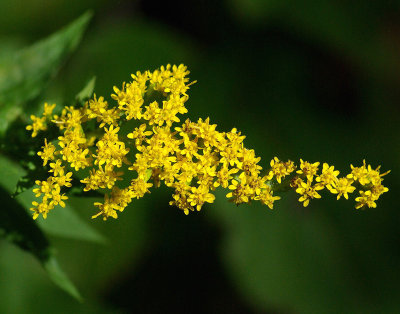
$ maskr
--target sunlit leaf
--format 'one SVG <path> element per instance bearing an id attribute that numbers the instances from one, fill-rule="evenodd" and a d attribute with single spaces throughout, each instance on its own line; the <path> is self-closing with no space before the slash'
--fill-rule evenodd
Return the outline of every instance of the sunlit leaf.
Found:
<path id="1" fill-rule="evenodd" d="M 29 101 L 40 95 L 47 83 L 55 74 L 65 60 L 75 49 L 80 41 L 89 21 L 91 17 L 91 13 L 86 13 L 68 26 L 53 34 L 47 38 L 36 43 L 9 56 L 9 58 L 2 58 L 0 65 L 0 132 L 3 132 L 8 126 L 22 111 L 23 106 Z"/>

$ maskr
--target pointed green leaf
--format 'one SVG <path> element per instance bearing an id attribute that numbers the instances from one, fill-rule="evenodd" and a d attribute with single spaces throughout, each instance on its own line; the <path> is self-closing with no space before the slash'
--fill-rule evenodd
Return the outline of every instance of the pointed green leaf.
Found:
<path id="1" fill-rule="evenodd" d="M 43 266 L 54 283 L 55 283 L 62 289 L 78 300 L 82 302 L 82 298 L 79 292 L 74 285 L 60 267 L 57 261 L 54 257 L 50 257 L 50 258 L 46 260 L 43 264 Z"/>
<path id="2" fill-rule="evenodd" d="M 80 41 L 89 21 L 91 17 L 91 13 L 86 13 L 69 25 L 49 37 L 15 53 L 7 58 L 2 58 L 0 64 L 0 132 L 4 132 L 7 127 L 22 111 L 22 107 L 29 101 L 40 95 L 47 83 L 56 73 L 59 68 L 66 59 L 75 49 Z"/>
<path id="3" fill-rule="evenodd" d="M 39 228 L 23 207 L 10 197 L 9 193 L 4 189 L 0 187 L 0 198 L 2 205 L 0 211 L 0 236 L 15 244 L 25 250 L 29 251 L 37 257 L 41 261 L 46 260 L 49 256 L 49 243 L 42 231 Z"/>
<path id="4" fill-rule="evenodd" d="M 50 245 L 45 235 L 32 218 L 20 204 L 16 200 L 11 198 L 8 192 L 4 189 L 0 187 L 0 198 L 2 205 L 0 211 L 0 238 L 4 238 L 13 243 L 22 249 L 31 253 L 38 259 L 47 272 L 51 280 L 58 286 L 77 299 L 82 300 L 76 288 L 61 269 L 52 253 Z"/>
<path id="5" fill-rule="evenodd" d="M 96 77 L 94 76 L 88 81 L 83 89 L 76 95 L 76 99 L 80 102 L 82 102 L 91 97 L 93 94 L 96 81 Z"/>

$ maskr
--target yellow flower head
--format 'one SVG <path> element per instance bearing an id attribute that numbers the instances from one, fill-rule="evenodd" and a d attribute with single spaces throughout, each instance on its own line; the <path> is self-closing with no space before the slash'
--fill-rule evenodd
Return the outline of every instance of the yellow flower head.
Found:
<path id="1" fill-rule="evenodd" d="M 310 199 L 319 198 L 321 198 L 321 195 L 316 191 L 321 190 L 325 187 L 323 185 L 319 184 L 312 185 L 312 179 L 307 179 L 307 182 L 301 181 L 300 186 L 296 189 L 296 193 L 301 194 L 301 196 L 299 199 L 300 202 L 303 202 L 303 206 L 306 207 L 308 206 Z"/>
<path id="2" fill-rule="evenodd" d="M 39 156 L 43 159 L 43 166 L 45 166 L 49 160 L 54 160 L 56 153 L 57 155 L 56 148 L 52 143 L 47 144 L 47 139 L 45 139 L 45 144 L 46 145 L 42 146 L 43 151 L 40 151 L 36 154 Z"/>
<path id="3" fill-rule="evenodd" d="M 271 179 L 275 177 L 278 183 L 281 183 L 282 178 L 283 178 L 288 175 L 289 175 L 294 171 L 296 167 L 295 167 L 293 162 L 289 160 L 290 161 L 284 162 L 280 161 L 277 157 L 273 157 L 275 158 L 270 162 L 271 170 L 269 173 L 268 178 Z"/>
<path id="4" fill-rule="evenodd" d="M 34 115 L 31 115 L 30 117 L 33 122 L 31 125 L 26 126 L 26 130 L 32 130 L 32 137 L 36 137 L 39 132 L 47 130 L 47 128 L 46 117 L 39 118 Z"/>
<path id="5" fill-rule="evenodd" d="M 259 163 L 261 159 L 253 149 L 246 148 L 243 135 L 235 127 L 228 132 L 219 131 L 216 124 L 212 124 L 209 117 L 192 122 L 188 119 L 182 123 L 180 116 L 187 113 L 188 89 L 194 82 L 189 82 L 187 66 L 166 65 L 154 71 L 137 72 L 131 75 L 133 81 L 122 84 L 121 88 L 114 87 L 111 97 L 115 102 L 110 104 L 104 97 L 95 95 L 79 108 L 68 106 L 63 109 L 60 115 L 53 115 L 54 105 L 44 104 L 44 112 L 42 117 L 31 116 L 32 124 L 26 127 L 34 137 L 47 128 L 47 123 L 53 123 L 61 133 L 55 142 L 44 139 L 44 145 L 38 154 L 49 173 L 47 180 L 37 180 L 33 192 L 40 201 L 34 201 L 32 209 L 34 220 L 41 214 L 44 218 L 56 206 L 65 206 L 68 188 L 79 183 L 84 192 L 95 190 L 104 194 L 104 201 L 93 203 L 99 212 L 91 217 L 116 218 L 135 199 L 141 198 L 163 184 L 173 190 L 171 204 L 182 210 L 185 214 L 202 208 L 205 204 L 215 202 L 215 189 L 228 189 L 226 196 L 237 204 L 259 201 L 271 209 L 280 197 L 273 193 L 292 189 L 300 195 L 299 201 L 308 206 L 310 200 L 320 198 L 319 191 L 326 187 L 339 198 L 343 195 L 346 199 L 356 188 L 353 183 L 360 187 L 360 196 L 356 198 L 356 208 L 376 206 L 376 200 L 388 189 L 382 185 L 383 177 L 378 168 L 374 169 L 365 163 L 359 168 L 351 166 L 352 172 L 346 177 L 338 178 L 339 171 L 324 162 L 320 172 L 319 162 L 311 163 L 300 159 L 299 170 L 292 160 L 284 162 L 275 157 L 270 162 L 270 169 L 265 171 Z M 80 182 L 72 181 L 73 176 L 80 178 Z"/>
<path id="6" fill-rule="evenodd" d="M 337 181 L 337 176 L 338 176 L 340 172 L 338 170 L 334 170 L 334 166 L 330 166 L 326 163 L 323 163 L 323 167 L 322 172 L 316 179 L 317 182 L 321 182 L 321 184 L 325 185 L 329 185 Z"/>
<path id="7" fill-rule="evenodd" d="M 44 109 L 43 114 L 44 116 L 49 117 L 51 116 L 53 111 L 56 106 L 56 104 L 49 105 L 47 102 L 44 105 Z"/>
<path id="8" fill-rule="evenodd" d="M 358 191 L 360 192 L 360 196 L 355 199 L 357 203 L 355 207 L 357 209 L 367 206 L 370 208 L 374 208 L 377 206 L 375 202 L 377 199 L 372 192 L 368 190 L 366 191 Z"/>
<path id="9" fill-rule="evenodd" d="M 338 201 L 343 194 L 344 198 L 348 199 L 348 193 L 352 193 L 356 189 L 353 185 L 352 187 L 353 180 L 343 177 L 344 178 L 339 178 L 337 181 L 332 183 L 333 184 L 328 185 L 328 188 L 332 194 L 337 194 L 337 200 L 338 198 Z"/>
<path id="10" fill-rule="evenodd" d="M 296 172 L 299 174 L 305 175 L 306 176 L 308 180 L 312 180 L 313 178 L 316 174 L 318 170 L 319 162 L 311 163 L 304 161 L 301 159 L 300 158 L 301 163 L 300 165 L 300 169 Z"/>

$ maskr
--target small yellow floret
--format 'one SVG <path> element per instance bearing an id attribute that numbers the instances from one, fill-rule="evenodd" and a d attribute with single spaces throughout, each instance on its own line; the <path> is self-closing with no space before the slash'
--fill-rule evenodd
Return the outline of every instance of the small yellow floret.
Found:
<path id="1" fill-rule="evenodd" d="M 33 122 L 32 125 L 30 125 L 26 126 L 26 130 L 32 130 L 32 137 L 36 137 L 39 132 L 47 130 L 46 117 L 42 117 L 42 118 L 34 116 L 36 115 L 31 115 L 30 117 Z"/>
<path id="2" fill-rule="evenodd" d="M 353 185 L 352 187 L 353 180 L 346 178 L 339 178 L 338 180 L 327 186 L 331 193 L 336 194 L 337 194 L 338 201 L 343 194 L 344 198 L 348 199 L 348 193 L 352 193 L 356 189 Z"/>

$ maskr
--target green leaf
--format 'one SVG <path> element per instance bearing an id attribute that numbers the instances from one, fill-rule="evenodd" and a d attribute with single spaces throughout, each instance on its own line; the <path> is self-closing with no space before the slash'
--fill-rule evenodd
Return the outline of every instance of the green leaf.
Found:
<path id="1" fill-rule="evenodd" d="M 83 89 L 76 95 L 76 99 L 80 102 L 82 102 L 91 97 L 93 93 L 95 86 L 96 81 L 96 77 L 94 76 L 88 81 Z"/>
<path id="2" fill-rule="evenodd" d="M 8 60 L 10 56 L 14 54 L 24 46 L 20 40 L 12 38 L 6 38 L 8 37 L 4 38 L 0 38 L 0 63 L 1 65 L 4 61 L 2 60 Z"/>
<path id="3" fill-rule="evenodd" d="M 78 290 L 63 272 L 59 266 L 52 252 L 50 245 L 45 235 L 26 211 L 16 200 L 11 198 L 8 192 L 4 189 L 0 187 L 0 198 L 2 205 L 0 211 L 0 236 L 13 243 L 22 249 L 31 253 L 38 259 L 48 274 L 50 278 L 55 284 L 75 298 L 81 300 Z"/>
<path id="4" fill-rule="evenodd" d="M 0 132 L 3 132 L 8 126 L 22 111 L 25 104 L 29 101 L 39 96 L 50 79 L 55 75 L 62 64 L 75 49 L 80 41 L 91 17 L 91 13 L 86 13 L 66 27 L 47 38 L 19 51 L 8 58 L 2 58 L 0 65 Z"/>
<path id="5" fill-rule="evenodd" d="M 75 212 L 71 206 L 67 204 L 65 208 L 57 208 L 52 211 L 46 220 L 39 218 L 37 221 L 39 225 L 46 233 L 62 237 L 95 242 L 100 243 L 105 243 L 106 241 L 104 237 L 88 224 L 81 219 Z M 3 186 L 11 195 L 15 190 L 16 184 L 21 177 L 26 174 L 24 170 L 4 156 L 0 155 L 0 172 L 3 176 L 0 176 L 0 185 Z M 32 201 L 37 200 L 31 190 L 29 190 L 20 194 L 15 198 L 27 211 L 31 206 Z"/>
<path id="6" fill-rule="evenodd" d="M 2 135 L 7 128 L 8 128 L 10 123 L 16 119 L 22 112 L 22 107 L 17 107 L 11 104 L 5 104 L 7 105 L 0 106 L 0 135 Z"/>
<path id="7" fill-rule="evenodd" d="M 73 239 L 89 241 L 103 244 L 107 242 L 105 238 L 87 223 L 82 220 L 75 212 L 72 206 L 66 204 L 65 208 L 56 208 L 48 215 L 47 219 L 38 218 L 37 222 L 42 229 L 47 233 L 56 236 Z M 37 200 L 31 190 L 28 190 L 18 195 L 15 199 L 19 202 L 27 209 L 31 207 L 32 201 Z M 71 201 L 70 198 L 67 202 Z"/>
<path id="8" fill-rule="evenodd" d="M 53 281 L 55 283 L 61 288 L 72 296 L 76 298 L 77 300 L 82 301 L 82 298 L 79 292 L 74 285 L 69 279 L 65 273 L 62 270 L 59 265 L 57 261 L 54 257 L 50 257 L 50 258 L 46 260 L 43 264 L 44 269 L 45 269 L 50 277 Z"/>
<path id="9" fill-rule="evenodd" d="M 104 242 L 104 238 L 92 228 L 83 222 L 74 212 L 71 208 L 67 206 L 56 213 L 51 219 L 43 220 L 37 220 L 37 225 L 27 211 L 31 206 L 31 203 L 35 198 L 32 191 L 26 191 L 15 198 L 11 198 L 10 194 L 15 190 L 15 185 L 19 178 L 25 174 L 24 170 L 4 156 L 0 155 L 0 172 L 2 175 L 0 178 L 0 200 L 3 202 L 0 210 L 0 236 L 13 243 L 36 256 L 54 283 L 75 298 L 81 301 L 81 296 L 76 288 L 59 266 L 55 258 L 52 254 L 50 245 L 45 235 L 42 230 L 50 234 L 71 238 L 80 239 L 97 242 Z"/>
<path id="10" fill-rule="evenodd" d="M 49 247 L 49 242 L 43 233 L 28 214 L 24 208 L 13 199 L 10 196 L 6 189 L 0 188 L 0 199 L 2 203 L 0 211 L 0 236 L 17 245 L 23 249 L 29 251 L 37 257 L 41 261 L 45 260 L 50 256 Z"/>

